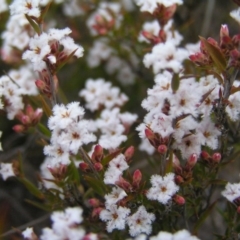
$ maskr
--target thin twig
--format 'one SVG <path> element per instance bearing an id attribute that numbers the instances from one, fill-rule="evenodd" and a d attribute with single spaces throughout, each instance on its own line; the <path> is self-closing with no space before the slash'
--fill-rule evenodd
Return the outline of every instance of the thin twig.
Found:
<path id="1" fill-rule="evenodd" d="M 21 232 L 27 228 L 28 227 L 32 227 L 42 222 L 46 221 L 49 217 L 51 213 L 49 213 L 37 219 L 25 224 L 11 230 L 2 234 L 1 236 L 0 234 L 0 238 L 7 237 L 11 235 L 16 233 Z"/>

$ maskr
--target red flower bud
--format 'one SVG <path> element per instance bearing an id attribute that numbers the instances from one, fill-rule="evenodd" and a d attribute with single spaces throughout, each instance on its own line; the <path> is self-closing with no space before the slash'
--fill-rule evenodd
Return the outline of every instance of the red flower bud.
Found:
<path id="1" fill-rule="evenodd" d="M 182 176 L 178 175 L 176 176 L 175 177 L 175 182 L 178 184 L 180 184 L 184 182 L 184 178 L 183 180 Z"/>
<path id="2" fill-rule="evenodd" d="M 184 197 L 183 197 L 179 195 L 175 195 L 173 198 L 174 202 L 179 205 L 180 205 L 180 206 L 185 204 L 185 201 Z"/>
<path id="3" fill-rule="evenodd" d="M 139 188 L 139 185 L 142 179 L 142 174 L 140 170 L 138 168 L 133 174 L 133 179 L 132 184 L 134 188 Z"/>
<path id="4" fill-rule="evenodd" d="M 103 169 L 103 165 L 101 163 L 97 162 L 98 163 L 94 163 L 94 169 L 99 172 L 100 171 Z"/>
<path id="5" fill-rule="evenodd" d="M 201 157 L 205 160 L 211 159 L 210 158 L 210 156 L 206 151 L 202 151 L 201 153 Z"/>
<path id="6" fill-rule="evenodd" d="M 160 154 L 165 154 L 167 151 L 167 146 L 163 144 L 162 144 L 158 146 L 158 149 L 157 149 Z"/>
<path id="7" fill-rule="evenodd" d="M 219 153 L 214 153 L 212 156 L 212 160 L 217 163 L 221 160 L 221 154 Z"/>
<path id="8" fill-rule="evenodd" d="M 23 125 L 19 124 L 16 125 L 12 127 L 14 128 L 12 128 L 15 132 L 19 133 L 23 133 L 26 129 Z"/>
<path id="9" fill-rule="evenodd" d="M 79 165 L 80 170 L 84 172 L 88 171 L 90 169 L 88 164 L 84 162 L 81 162 Z"/>
<path id="10" fill-rule="evenodd" d="M 95 208 L 100 206 L 100 201 L 99 200 L 95 198 L 92 198 L 88 200 L 88 202 L 90 206 Z"/>
<path id="11" fill-rule="evenodd" d="M 93 161 L 97 162 L 101 162 L 101 159 L 102 161 L 104 155 L 103 154 L 103 148 L 98 144 L 94 147 L 94 151 L 91 158 L 92 158 Z"/>
<path id="12" fill-rule="evenodd" d="M 129 161 L 132 157 L 134 153 L 135 150 L 133 146 L 131 146 L 127 148 L 124 154 L 126 161 L 129 162 Z"/>
<path id="13" fill-rule="evenodd" d="M 189 158 L 186 164 L 186 167 L 191 169 L 195 166 L 197 162 L 198 156 L 197 154 L 192 154 Z"/>

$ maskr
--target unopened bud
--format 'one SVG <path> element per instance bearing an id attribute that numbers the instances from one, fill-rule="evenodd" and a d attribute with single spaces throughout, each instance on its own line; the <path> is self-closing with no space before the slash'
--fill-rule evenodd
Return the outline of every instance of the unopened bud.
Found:
<path id="1" fill-rule="evenodd" d="M 226 24 L 222 24 L 220 30 L 220 38 L 221 38 L 225 36 L 229 36 L 229 30 L 227 25 Z"/>
<path id="2" fill-rule="evenodd" d="M 160 154 L 165 154 L 167 151 L 167 146 L 163 144 L 162 144 L 158 146 L 158 149 L 157 149 Z"/>
<path id="3" fill-rule="evenodd" d="M 47 86 L 45 82 L 41 80 L 36 80 L 35 83 L 38 89 L 40 89 L 42 92 L 46 87 Z"/>
<path id="4" fill-rule="evenodd" d="M 101 163 L 97 162 L 95 163 L 94 164 L 94 169 L 99 172 L 100 171 L 103 169 L 103 165 Z"/>
<path id="5" fill-rule="evenodd" d="M 179 205 L 180 205 L 180 206 L 185 204 L 185 201 L 184 197 L 183 197 L 179 195 L 175 195 L 173 198 L 174 202 Z"/>
<path id="6" fill-rule="evenodd" d="M 94 148 L 94 151 L 91 158 L 92 158 L 92 160 L 97 162 L 101 162 L 101 161 L 103 157 L 103 149 L 101 145 L 97 144 Z"/>
<path id="7" fill-rule="evenodd" d="M 80 170 L 85 172 L 89 170 L 90 169 L 88 164 L 84 162 L 81 162 L 79 165 Z"/>
<path id="8" fill-rule="evenodd" d="M 90 206 L 95 208 L 100 206 L 100 201 L 99 200 L 95 198 L 92 198 L 88 200 L 88 202 Z"/>
<path id="9" fill-rule="evenodd" d="M 186 167 L 187 167 L 191 169 L 195 166 L 197 162 L 198 156 L 197 154 L 192 154 L 189 158 L 187 162 Z"/>
<path id="10" fill-rule="evenodd" d="M 214 153 L 212 156 L 212 160 L 217 163 L 221 160 L 221 154 L 219 153 Z"/>
<path id="11" fill-rule="evenodd" d="M 53 177 L 59 180 L 63 179 L 63 177 L 64 179 L 67 171 L 67 166 L 63 164 L 60 164 L 59 167 L 51 168 L 53 167 L 48 167 L 48 168 L 51 173 Z"/>
<path id="12" fill-rule="evenodd" d="M 183 180 L 182 176 L 178 175 L 176 175 L 175 178 L 176 185 L 177 183 L 178 185 L 184 182 L 184 178 Z"/>
<path id="13" fill-rule="evenodd" d="M 128 147 L 124 153 L 125 158 L 128 163 L 129 161 L 132 157 L 134 153 L 135 150 L 133 146 L 129 146 L 131 147 Z"/>
<path id="14" fill-rule="evenodd" d="M 23 125 L 19 124 L 15 125 L 14 125 L 12 129 L 16 132 L 19 133 L 23 133 L 26 129 Z"/>
<path id="15" fill-rule="evenodd" d="M 114 182 L 116 183 L 114 184 L 118 186 L 127 192 L 129 192 L 133 189 L 132 188 L 131 184 L 122 177 L 120 176 L 118 181 Z"/>
<path id="16" fill-rule="evenodd" d="M 140 183 L 142 179 L 142 174 L 140 170 L 138 168 L 133 174 L 133 179 L 132 184 L 134 188 L 138 188 Z"/>
<path id="17" fill-rule="evenodd" d="M 145 134 L 148 139 L 150 140 L 154 140 L 155 136 L 154 132 L 149 128 L 146 128 L 145 130 Z"/>
<path id="18" fill-rule="evenodd" d="M 21 119 L 21 122 L 25 125 L 30 125 L 31 121 L 30 117 L 26 115 L 23 115 Z"/>
<path id="19" fill-rule="evenodd" d="M 201 157 L 205 160 L 211 159 L 210 158 L 210 156 L 206 151 L 202 151 L 201 153 Z"/>
<path id="20" fill-rule="evenodd" d="M 94 208 L 91 215 L 93 219 L 94 218 L 98 218 L 100 214 L 100 212 L 104 209 L 101 207 L 96 207 L 98 208 Z"/>
<path id="21" fill-rule="evenodd" d="M 237 213 L 240 214 L 240 206 L 238 206 L 237 209 Z"/>

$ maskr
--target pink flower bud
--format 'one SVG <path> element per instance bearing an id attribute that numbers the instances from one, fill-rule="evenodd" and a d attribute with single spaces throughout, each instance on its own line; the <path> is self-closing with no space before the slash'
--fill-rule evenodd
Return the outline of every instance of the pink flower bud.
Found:
<path id="1" fill-rule="evenodd" d="M 146 128 L 145 130 L 145 134 L 148 139 L 150 140 L 154 140 L 155 136 L 154 132 L 149 128 Z"/>
<path id="2" fill-rule="evenodd" d="M 26 112 L 25 110 L 27 116 L 32 116 L 34 113 L 34 109 L 33 108 L 29 103 L 26 108 Z"/>
<path id="3" fill-rule="evenodd" d="M 91 215 L 93 218 L 98 218 L 100 213 L 103 209 L 102 207 L 96 207 L 98 208 L 94 208 Z"/>
<path id="4" fill-rule="evenodd" d="M 183 197 L 179 195 L 175 195 L 173 198 L 173 199 L 176 204 L 181 206 L 185 204 L 185 200 L 184 197 Z"/>
<path id="5" fill-rule="evenodd" d="M 201 157 L 205 160 L 211 159 L 210 158 L 210 156 L 206 151 L 202 151 L 201 153 Z"/>
<path id="6" fill-rule="evenodd" d="M 94 164 L 94 169 L 99 172 L 100 171 L 103 169 L 103 165 L 101 163 L 97 162 L 95 163 Z"/>
<path id="7" fill-rule="evenodd" d="M 131 184 L 122 177 L 120 176 L 118 181 L 114 182 L 116 183 L 114 184 L 118 186 L 127 192 L 131 192 L 132 188 Z"/>
<path id="8" fill-rule="evenodd" d="M 47 86 L 45 82 L 41 80 L 36 80 L 35 83 L 38 89 L 40 89 L 42 92 L 46 87 Z"/>
<path id="9" fill-rule="evenodd" d="M 88 200 L 88 202 L 90 206 L 95 208 L 100 206 L 100 201 L 99 200 L 95 198 L 92 198 Z"/>
<path id="10" fill-rule="evenodd" d="M 133 179 L 132 184 L 134 188 L 139 188 L 139 185 L 142 179 L 142 174 L 140 170 L 138 168 L 133 174 Z"/>
<path id="11" fill-rule="evenodd" d="M 165 154 L 167 151 L 167 146 L 163 144 L 162 144 L 158 146 L 158 149 L 157 149 L 160 154 Z"/>
<path id="12" fill-rule="evenodd" d="M 30 125 L 31 121 L 30 117 L 26 115 L 23 115 L 21 119 L 21 121 L 23 124 L 24 125 Z"/>
<path id="13" fill-rule="evenodd" d="M 229 36 L 229 30 L 227 25 L 226 24 L 222 24 L 220 30 L 220 38 L 221 38 L 225 36 Z"/>
<path id="14" fill-rule="evenodd" d="M 237 213 L 240 214 L 240 206 L 238 206 L 237 209 Z"/>
<path id="15" fill-rule="evenodd" d="M 177 175 L 175 177 L 175 182 L 178 184 L 180 184 L 184 182 L 184 179 L 181 177 L 183 176 Z"/>
<path id="16" fill-rule="evenodd" d="M 101 159 L 102 161 L 104 155 L 103 154 L 103 147 L 102 149 L 101 145 L 97 144 L 94 148 L 94 151 L 91 157 L 93 161 L 97 162 L 101 162 Z"/>
<path id="17" fill-rule="evenodd" d="M 187 167 L 191 169 L 195 166 L 197 162 L 198 156 L 197 154 L 192 154 L 189 158 L 187 162 L 186 167 Z"/>
<path id="18" fill-rule="evenodd" d="M 131 147 L 128 147 L 124 153 L 125 158 L 128 163 L 129 161 L 132 157 L 134 153 L 135 150 L 133 146 L 129 146 Z"/>
<path id="19" fill-rule="evenodd" d="M 12 127 L 14 128 L 12 128 L 15 132 L 19 133 L 23 133 L 26 129 L 23 125 L 19 124 L 16 125 Z"/>
<path id="20" fill-rule="evenodd" d="M 81 171 L 85 172 L 89 170 L 90 169 L 88 164 L 84 162 L 83 162 L 79 164 L 79 167 Z"/>
<path id="21" fill-rule="evenodd" d="M 221 154 L 219 153 L 214 153 L 212 156 L 212 160 L 217 163 L 220 162 L 221 158 Z"/>

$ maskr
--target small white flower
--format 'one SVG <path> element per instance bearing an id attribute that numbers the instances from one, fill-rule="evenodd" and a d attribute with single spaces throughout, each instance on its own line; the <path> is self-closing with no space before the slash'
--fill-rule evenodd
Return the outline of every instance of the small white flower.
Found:
<path id="1" fill-rule="evenodd" d="M 120 200 L 127 196 L 126 192 L 122 189 L 118 187 L 115 187 L 113 188 L 111 193 L 107 194 L 104 196 L 105 200 L 105 205 L 107 206 L 111 206 L 109 205 L 115 204 Z"/>
<path id="2" fill-rule="evenodd" d="M 152 226 L 151 225 L 152 223 L 155 219 L 155 215 L 152 213 L 148 213 L 145 208 L 144 206 L 140 206 L 137 211 L 132 215 L 127 218 L 127 223 L 129 227 L 129 232 L 132 237 L 134 237 L 142 233 L 144 233 L 148 235 L 150 234 L 152 230 Z"/>
<path id="3" fill-rule="evenodd" d="M 15 172 L 14 174 L 12 163 L 0 163 L 0 174 L 1 174 L 4 181 L 8 178 L 14 176 L 15 176 Z"/>
<path id="4" fill-rule="evenodd" d="M 232 202 L 236 199 L 240 197 L 240 183 L 236 183 L 230 184 L 232 183 L 227 183 L 226 187 L 225 185 L 225 189 L 226 190 L 222 191 L 222 195 L 226 198 L 227 198 L 228 201 Z"/>
<path id="5" fill-rule="evenodd" d="M 173 173 L 169 173 L 163 177 L 159 175 L 153 175 L 151 178 L 151 182 L 152 186 L 148 191 L 146 197 L 151 200 L 156 200 L 163 204 L 167 204 L 168 202 L 172 197 L 179 189 L 179 187 L 175 184 L 174 179 L 174 175 Z"/>
<path id="6" fill-rule="evenodd" d="M 107 222 L 107 231 L 110 232 L 112 232 L 114 228 L 115 229 L 123 230 L 125 227 L 127 217 L 130 213 L 130 209 L 123 207 L 118 207 L 115 205 L 110 205 L 112 206 L 108 206 L 107 209 L 102 210 L 100 213 L 100 219 L 103 221 Z"/>

